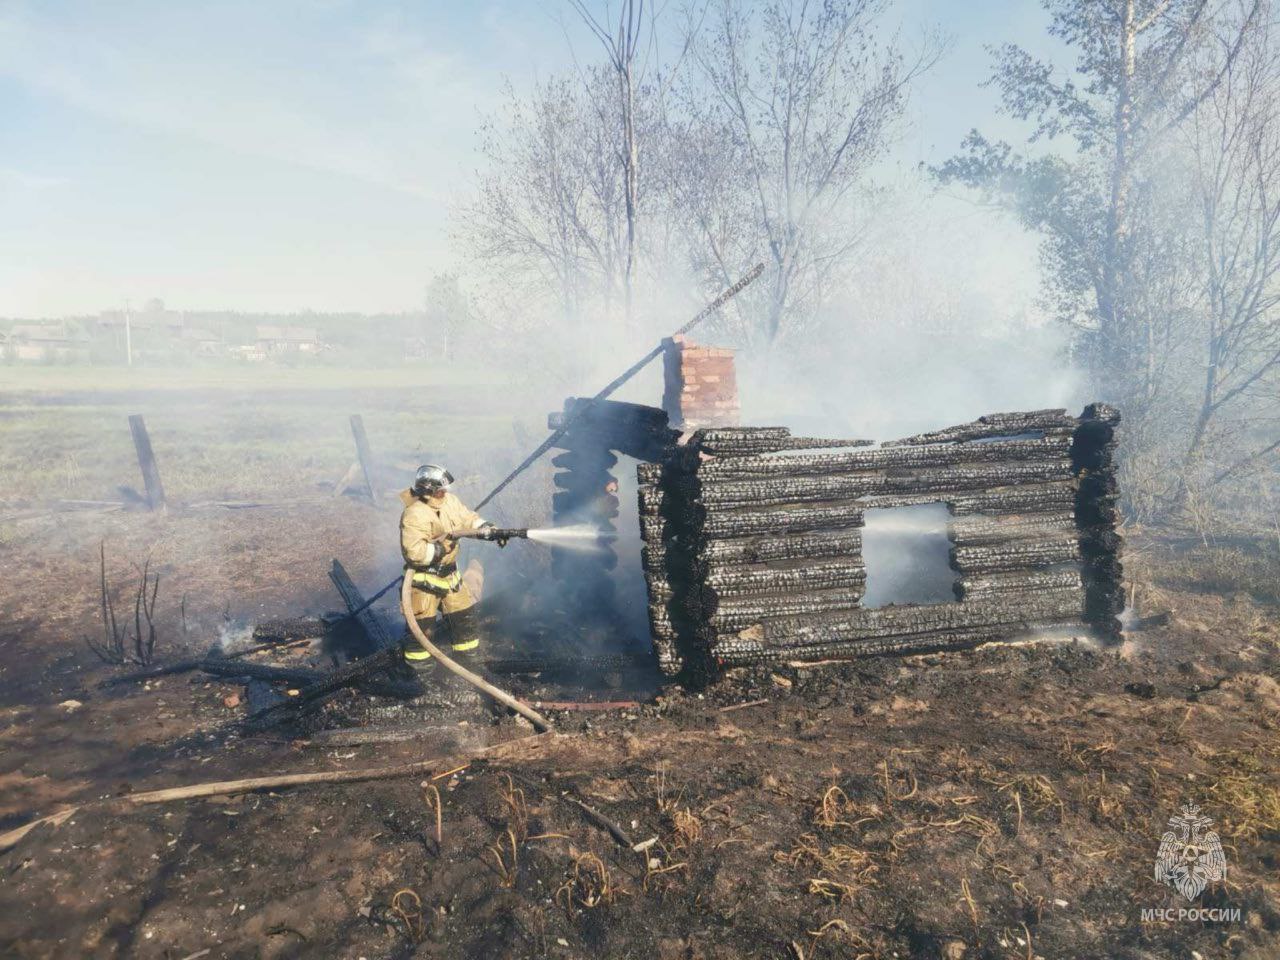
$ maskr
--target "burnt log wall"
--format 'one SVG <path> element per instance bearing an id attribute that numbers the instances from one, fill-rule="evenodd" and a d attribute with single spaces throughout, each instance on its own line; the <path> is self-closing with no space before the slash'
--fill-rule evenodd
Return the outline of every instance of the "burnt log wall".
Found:
<path id="1" fill-rule="evenodd" d="M 1123 600 L 1113 458 L 1118 412 L 1096 403 L 1077 419 L 1058 409 L 999 415 L 867 449 L 868 441 L 792 437 L 785 428 L 700 429 L 665 462 L 640 465 L 638 473 L 643 553 L 651 629 L 659 665 L 668 676 L 712 677 L 728 666 L 784 660 L 813 660 L 962 648 L 1046 627 L 1085 626 L 1104 636 L 1116 637 Z M 866 580 L 861 533 L 867 508 L 946 503 L 956 603 L 862 608 Z"/>

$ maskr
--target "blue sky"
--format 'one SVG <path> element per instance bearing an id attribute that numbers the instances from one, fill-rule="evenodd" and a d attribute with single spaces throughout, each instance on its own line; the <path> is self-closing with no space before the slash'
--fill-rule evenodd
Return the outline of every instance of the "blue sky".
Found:
<path id="1" fill-rule="evenodd" d="M 449 207 L 473 183 L 477 124 L 499 101 L 507 78 L 516 86 L 568 67 L 570 42 L 582 59 L 595 53 L 564 0 L 466 4 L 329 0 L 110 0 L 0 0 L 0 316 L 46 316 L 92 311 L 158 295 L 176 308 L 399 310 L 417 308 L 431 273 L 456 266 L 449 244 Z M 972 125 L 1005 133 L 1008 125 L 993 119 L 994 93 L 979 86 L 990 71 L 983 45 L 1011 39 L 1042 47 L 1046 15 L 1033 0 L 905 1 L 892 14 L 907 41 L 929 25 L 952 35 L 951 53 L 917 89 L 909 130 L 893 156 L 904 168 L 949 154 Z M 947 216 L 973 216 L 953 203 Z"/>

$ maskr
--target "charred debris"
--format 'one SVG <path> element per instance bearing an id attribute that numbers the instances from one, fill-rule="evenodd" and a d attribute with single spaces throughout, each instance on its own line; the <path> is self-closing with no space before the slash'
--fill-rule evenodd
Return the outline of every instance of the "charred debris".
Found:
<path id="1" fill-rule="evenodd" d="M 550 620 L 521 611 L 523 635 L 497 637 L 483 668 L 538 704 L 561 694 L 551 709 L 633 707 L 664 681 L 698 685 L 721 680 L 733 667 L 957 650 L 1057 629 L 1115 641 L 1124 602 L 1114 457 L 1119 413 L 1104 404 L 1090 404 L 1077 418 L 1060 409 L 993 414 L 968 423 L 875 446 L 864 440 L 796 437 L 783 427 L 706 427 L 680 435 L 663 410 L 623 402 L 570 400 L 549 424 L 573 423 L 556 441 L 553 511 L 558 522 L 593 523 L 601 532 L 601 549 L 586 554 L 552 547 L 551 569 L 562 609 Z M 327 638 L 308 666 L 262 665 L 219 654 L 118 678 L 114 682 L 191 669 L 246 683 L 247 728 L 259 731 L 286 721 L 310 730 L 336 725 L 386 724 L 388 737 L 458 706 L 459 690 L 427 690 L 399 668 L 400 630 L 371 607 L 337 560 L 329 574 L 349 613 L 260 625 L 249 653 L 295 643 L 305 636 Z M 953 595 L 940 602 L 865 606 L 867 575 L 863 534 L 867 511 L 923 504 L 944 504 Z M 620 513 L 615 478 L 619 455 L 634 458 L 651 649 L 580 645 L 586 631 L 621 629 L 613 604 L 620 548 L 615 523 Z M 490 631 L 509 633 L 514 618 L 488 613 Z M 334 698 L 345 690 L 353 692 L 335 712 Z"/>
<path id="2" fill-rule="evenodd" d="M 1078 417 L 1059 409 L 991 414 L 963 424 L 876 445 L 869 440 L 794 436 L 786 426 L 741 427 L 733 352 L 689 342 L 686 330 L 757 274 L 750 274 L 592 399 L 570 399 L 547 419 L 551 435 L 481 502 L 481 507 L 542 453 L 554 451 L 551 509 L 556 526 L 595 530 L 593 549 L 584 551 L 550 540 L 550 590 L 519 582 L 482 603 L 486 659 L 480 667 L 531 702 L 583 709 L 635 706 L 672 681 L 694 687 L 727 679 L 737 667 L 949 651 L 1061 631 L 1115 642 L 1124 605 L 1115 452 L 1120 413 L 1104 403 L 1089 404 Z M 418 681 L 405 669 L 400 651 L 405 624 L 371 605 L 388 587 L 366 599 L 337 559 L 329 575 L 347 610 L 324 619 L 263 626 L 250 650 L 209 655 L 107 682 L 192 670 L 246 682 L 247 728 L 258 731 L 285 721 L 306 730 L 382 721 L 416 723 L 481 702 L 473 689 Z M 885 598 L 868 594 L 869 577 L 884 577 L 885 558 L 874 555 L 868 514 L 933 508 L 930 547 L 935 595 Z M 664 356 L 663 408 L 607 400 L 610 393 L 658 355 Z M 620 534 L 622 458 L 634 462 L 638 514 L 621 527 L 639 531 L 639 542 Z M 304 661 L 251 665 L 241 655 L 295 642 L 308 633 Z"/>

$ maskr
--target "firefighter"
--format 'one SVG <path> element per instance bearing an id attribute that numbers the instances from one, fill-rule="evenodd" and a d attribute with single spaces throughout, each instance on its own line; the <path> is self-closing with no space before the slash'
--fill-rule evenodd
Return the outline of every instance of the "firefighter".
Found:
<path id="1" fill-rule="evenodd" d="M 412 611 L 419 624 L 436 645 L 464 658 L 476 657 L 480 643 L 475 599 L 458 571 L 459 541 L 448 534 L 460 530 L 493 528 L 448 489 L 454 479 L 448 470 L 439 465 L 427 464 L 417 470 L 412 487 L 401 493 L 405 505 L 400 522 L 401 548 L 406 567 L 413 569 Z M 431 654 L 414 641 L 405 648 L 405 660 L 414 669 L 431 669 Z M 443 613 L 442 629 L 436 626 L 436 612 Z"/>

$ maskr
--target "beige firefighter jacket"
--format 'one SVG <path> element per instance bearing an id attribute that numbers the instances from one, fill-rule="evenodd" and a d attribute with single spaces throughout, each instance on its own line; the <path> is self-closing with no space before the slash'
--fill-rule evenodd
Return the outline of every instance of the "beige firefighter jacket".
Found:
<path id="1" fill-rule="evenodd" d="M 459 552 L 458 540 L 445 535 L 456 530 L 477 529 L 485 524 L 479 515 L 465 506 L 457 496 L 447 491 L 441 501 L 433 501 L 416 496 L 407 488 L 399 495 L 404 506 L 400 524 L 402 554 L 406 565 L 417 569 L 434 568 L 447 570 L 456 566 Z"/>

